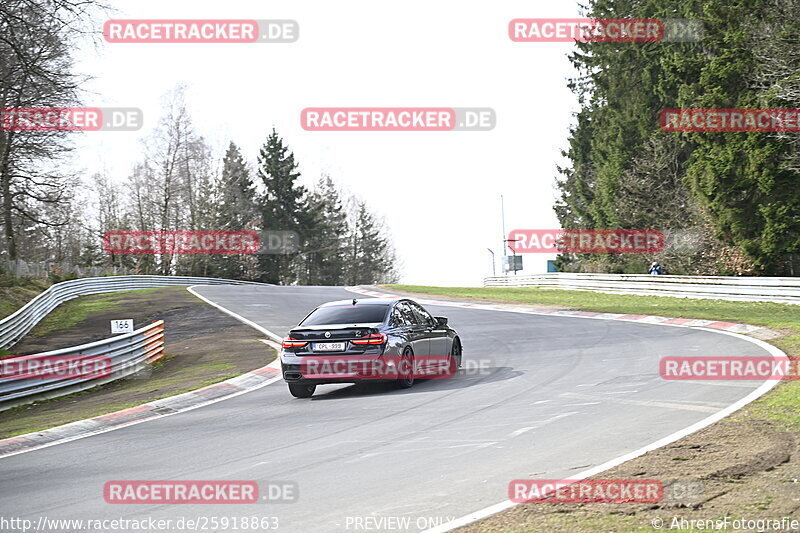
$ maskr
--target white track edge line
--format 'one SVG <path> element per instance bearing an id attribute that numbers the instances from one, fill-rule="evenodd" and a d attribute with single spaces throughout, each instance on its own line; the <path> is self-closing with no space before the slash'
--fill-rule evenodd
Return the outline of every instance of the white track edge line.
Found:
<path id="1" fill-rule="evenodd" d="M 281 343 L 283 339 L 279 336 L 254 322 L 239 315 L 212 301 L 201 295 L 194 290 L 197 287 L 210 286 L 212 285 L 195 285 L 187 287 L 187 291 L 212 306 L 266 335 L 267 337 L 276 342 Z"/>
<path id="2" fill-rule="evenodd" d="M 136 420 L 105 428 L 100 428 L 87 433 L 70 437 L 66 437 L 52 442 L 46 443 L 22 450 L 11 452 L 0 456 L 0 460 L 5 458 L 62 444 L 88 437 L 110 432 L 127 427 L 164 418 L 189 411 L 236 397 L 259 389 L 277 381 L 283 378 L 279 375 L 264 382 L 245 390 L 238 391 L 219 398 L 213 399 L 184 408 L 171 413 L 166 413 L 140 420 Z M 164 398 L 140 405 L 149 405 L 152 403 L 173 398 L 175 396 Z M 71 423 L 91 420 L 91 418 L 76 421 Z M 26 435 L 20 435 L 17 437 L 23 437 Z M 54 429 L 60 426 L 55 426 Z"/>
<path id="3" fill-rule="evenodd" d="M 669 444 L 698 431 L 726 417 L 767 393 L 782 380 L 767 380 L 763 384 L 743 398 L 708 417 L 696 423 L 645 446 L 590 469 L 581 472 L 565 479 L 578 480 L 595 475 L 638 457 L 648 452 Z M 422 533 L 444 533 L 473 523 L 518 505 L 519 504 L 506 500 L 481 509 L 436 527 L 425 530 Z M 755 344 L 768 352 L 776 359 L 788 359 L 787 355 L 777 347 L 766 342 L 743 334 L 699 326 L 691 326 L 676 324 L 643 323 L 647 325 L 679 327 L 702 330 L 736 337 Z M 507 309 L 503 311 L 566 318 L 581 318 L 636 323 L 636 321 L 623 320 L 607 317 L 567 316 L 531 311 Z M 462 302 L 439 302 L 431 305 L 458 307 L 469 309 L 482 309 L 473 305 L 466 306 L 458 305 Z M 348 286 L 347 291 L 362 294 Z M 484 307 L 483 310 L 504 310 L 502 309 L 489 309 Z"/>
<path id="4" fill-rule="evenodd" d="M 279 375 L 262 383 L 245 390 L 238 391 L 220 398 L 213 399 L 184 408 L 171 413 L 167 413 L 141 420 L 137 420 L 114 426 L 95 430 L 84 434 L 68 437 L 21 450 L 0 455 L 0 459 L 34 451 L 96 435 L 102 434 L 134 425 L 178 414 L 236 397 L 261 388 L 280 380 L 283 376 Z M 215 303 L 200 295 L 192 289 L 206 285 L 195 285 L 186 288 L 190 293 L 207 303 L 242 322 L 265 334 L 271 339 L 276 339 L 280 342 L 282 338 L 253 322 Z M 140 405 L 148 405 L 173 398 L 181 395 L 175 395 L 150 402 Z M 73 423 L 92 420 L 88 418 L 72 422 Z M 266 367 L 277 368 L 271 366 L 276 362 L 274 361 Z M 23 437 L 32 433 L 16 436 Z M 275 360 L 279 361 L 280 353 Z M 60 426 L 54 426 L 53 430 Z"/>

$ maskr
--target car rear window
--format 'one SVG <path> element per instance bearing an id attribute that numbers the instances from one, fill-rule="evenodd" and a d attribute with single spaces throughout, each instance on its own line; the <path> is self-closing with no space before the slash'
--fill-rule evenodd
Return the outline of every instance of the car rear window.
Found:
<path id="1" fill-rule="evenodd" d="M 375 323 L 384 321 L 389 305 L 380 305 L 372 304 L 370 305 L 340 306 L 319 308 L 312 312 L 300 325 L 307 326 L 317 325 L 338 324 Z"/>

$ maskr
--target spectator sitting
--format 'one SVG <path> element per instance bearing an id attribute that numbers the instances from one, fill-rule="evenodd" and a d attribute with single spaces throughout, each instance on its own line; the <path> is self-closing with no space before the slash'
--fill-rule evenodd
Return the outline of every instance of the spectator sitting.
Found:
<path id="1" fill-rule="evenodd" d="M 663 268 L 661 265 L 656 262 L 653 262 L 650 267 L 649 272 L 649 274 L 654 275 L 661 275 L 664 273 Z"/>

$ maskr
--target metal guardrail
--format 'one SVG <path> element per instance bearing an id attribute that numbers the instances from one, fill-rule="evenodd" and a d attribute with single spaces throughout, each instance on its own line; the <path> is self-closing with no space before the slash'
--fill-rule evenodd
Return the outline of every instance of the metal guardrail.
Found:
<path id="1" fill-rule="evenodd" d="M 87 344 L 31 355 L 3 359 L 0 363 L 0 369 L 18 368 L 23 370 L 16 372 L 1 372 L 0 381 L 0 411 L 36 401 L 74 393 L 137 373 L 153 362 L 163 356 L 164 340 L 164 321 L 157 321 L 132 332 Z M 56 368 L 60 362 L 94 360 L 104 364 L 104 372 L 64 372 L 64 364 L 61 371 L 40 372 L 39 377 L 23 377 L 31 374 L 31 370 L 37 368 Z M 65 376 L 59 377 L 59 373 Z"/>
<path id="2" fill-rule="evenodd" d="M 172 276 L 129 275 L 108 277 L 85 278 L 58 283 L 51 286 L 14 313 L 0 321 L 0 349 L 6 349 L 12 346 L 31 330 L 35 325 L 60 304 L 76 297 L 94 294 L 149 288 L 203 284 L 246 284 L 265 285 L 259 283 L 215 278 Z"/>
<path id="3" fill-rule="evenodd" d="M 557 273 L 547 274 L 488 277 L 484 279 L 484 287 L 534 287 L 592 291 L 618 294 L 653 295 L 706 299 L 716 299 L 738 301 L 765 301 L 800 304 L 800 277 L 756 277 L 688 276 L 633 274 Z"/>
<path id="4" fill-rule="evenodd" d="M 41 367 L 48 362 L 51 367 L 58 361 L 69 360 L 99 360 L 107 364 L 105 372 L 91 374 L 71 374 L 58 378 L 54 373 L 24 378 L 29 372 L 5 375 L 0 370 L 0 411 L 35 401 L 70 394 L 135 374 L 163 355 L 164 337 L 164 321 L 158 321 L 132 332 L 82 345 L 36 354 L 2 359 L 0 369 Z M 0 320 L 0 348 L 8 348 L 17 342 L 50 312 L 62 303 L 77 297 L 86 295 L 160 287 L 208 284 L 242 284 L 265 285 L 260 283 L 215 278 L 172 276 L 129 275 L 71 280 L 52 285 L 10 316 Z"/>

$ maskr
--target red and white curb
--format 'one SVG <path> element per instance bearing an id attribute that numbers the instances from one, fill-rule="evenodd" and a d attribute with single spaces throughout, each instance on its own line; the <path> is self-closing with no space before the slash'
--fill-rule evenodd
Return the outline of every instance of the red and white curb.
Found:
<path id="1" fill-rule="evenodd" d="M 761 339 L 778 337 L 779 334 L 767 328 L 753 325 L 720 321 L 699 319 L 674 318 L 640 314 L 605 313 L 573 310 L 562 310 L 519 306 L 504 304 L 477 303 L 420 298 L 413 296 L 414 300 L 423 304 L 487 310 L 553 316 L 561 316 L 647 323 L 648 324 L 675 325 L 690 327 L 707 328 L 754 336 Z M 359 287 L 345 287 L 349 291 L 373 297 L 393 298 L 404 297 L 396 294 L 385 293 Z"/>
<path id="2" fill-rule="evenodd" d="M 266 366 L 216 384 L 178 395 L 165 398 L 134 407 L 32 433 L 0 440 L 0 458 L 7 457 L 67 442 L 155 419 L 195 409 L 237 396 L 263 387 L 281 379 L 280 372 L 272 363 Z"/>
<path id="3" fill-rule="evenodd" d="M 768 328 L 752 325 L 710 320 L 673 318 L 649 315 L 606 313 L 525 307 L 511 305 L 448 301 L 414 297 L 414 300 L 422 304 L 552 316 L 560 316 L 590 319 L 617 320 L 675 327 L 685 327 L 708 330 L 721 334 L 733 336 L 756 344 L 777 359 L 787 358 L 786 354 L 776 347 L 760 339 L 778 337 L 780 334 Z M 573 480 L 580 480 L 596 475 L 661 447 L 665 446 L 721 420 L 765 394 L 778 384 L 781 380 L 768 380 L 743 398 L 708 417 L 688 427 L 678 431 L 648 445 L 567 478 Z M 425 531 L 422 533 L 443 533 L 472 524 L 498 513 L 519 505 L 509 500 L 505 500 Z M 345 287 L 352 292 L 373 297 L 396 298 L 405 296 L 366 289 L 359 287 Z"/>
<path id="4" fill-rule="evenodd" d="M 103 433 L 155 419 L 195 409 L 237 396 L 263 387 L 280 380 L 280 360 L 277 358 L 268 365 L 222 382 L 185 393 L 157 400 L 141 405 L 40 431 L 0 440 L 0 458 L 7 457 Z M 187 290 L 204 301 L 266 335 L 268 339 L 261 340 L 279 352 L 281 347 L 274 339 L 281 340 L 278 335 L 226 309 L 198 294 L 190 286 Z"/>

